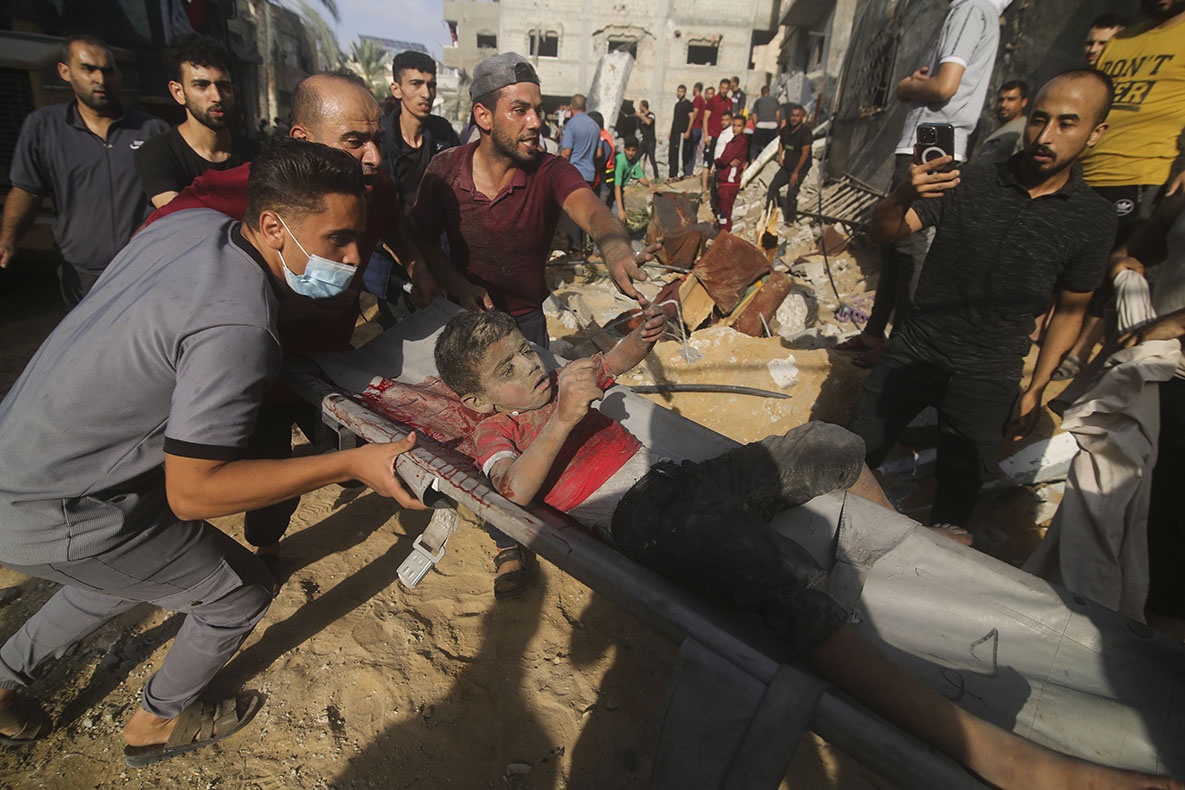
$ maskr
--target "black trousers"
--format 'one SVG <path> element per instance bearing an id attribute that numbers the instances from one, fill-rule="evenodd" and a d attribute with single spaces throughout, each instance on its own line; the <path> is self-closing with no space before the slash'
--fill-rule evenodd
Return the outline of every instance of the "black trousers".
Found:
<path id="1" fill-rule="evenodd" d="M 1178 498 L 1176 489 L 1185 479 L 1185 380 L 1175 378 L 1160 384 L 1160 409 L 1161 421 L 1157 461 L 1153 471 L 1148 521 L 1148 536 L 1150 585 L 1147 608 L 1155 613 L 1185 619 L 1185 509 Z"/>
<path id="2" fill-rule="evenodd" d="M 659 173 L 656 160 L 656 139 L 652 137 L 648 139 L 644 138 L 640 141 L 640 159 L 643 163 L 648 159 L 650 163 L 653 175 L 655 179 L 659 178 Z"/>
<path id="3" fill-rule="evenodd" d="M 786 192 L 781 204 L 784 222 L 788 225 L 793 223 L 797 218 L 797 200 L 802 180 L 809 171 L 809 159 L 808 165 L 800 175 L 798 181 L 792 184 L 790 177 L 791 173 L 784 168 L 780 168 L 774 176 L 767 191 L 766 204 L 778 204 L 781 190 L 785 186 Z"/>
<path id="4" fill-rule="evenodd" d="M 850 429 L 864 440 L 867 450 L 865 461 L 871 469 L 881 464 L 907 424 L 925 407 L 932 406 L 938 410 L 940 435 L 935 476 L 937 488 L 930 516 L 931 523 L 965 526 L 969 520 L 977 493 L 995 463 L 999 445 L 1018 395 L 1018 383 L 1014 380 L 972 378 L 954 373 L 916 357 L 899 338 L 890 342 L 889 348 L 866 380 Z"/>

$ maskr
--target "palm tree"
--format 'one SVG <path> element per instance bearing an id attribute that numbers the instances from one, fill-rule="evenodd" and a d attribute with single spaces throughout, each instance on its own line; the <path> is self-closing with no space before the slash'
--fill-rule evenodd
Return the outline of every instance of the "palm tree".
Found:
<path id="1" fill-rule="evenodd" d="M 383 46 L 373 39 L 359 37 L 352 45 L 349 66 L 360 76 L 364 79 L 372 92 L 380 102 L 384 100 L 388 92 L 386 74 L 387 62 L 386 51 Z"/>
<path id="2" fill-rule="evenodd" d="M 343 66 L 344 59 L 334 30 L 325 19 L 308 0 L 295 0 L 300 12 L 312 33 L 318 53 L 320 69 L 329 70 Z M 337 22 L 338 22 L 336 5 L 332 0 L 320 0 Z"/>

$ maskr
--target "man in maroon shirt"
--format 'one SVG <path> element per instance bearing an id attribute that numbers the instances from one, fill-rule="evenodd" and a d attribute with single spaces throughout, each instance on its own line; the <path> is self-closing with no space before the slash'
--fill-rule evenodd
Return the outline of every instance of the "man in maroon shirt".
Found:
<path id="1" fill-rule="evenodd" d="M 543 152 L 539 136 L 542 102 L 539 78 L 527 60 L 512 52 L 489 57 L 477 65 L 470 88 L 474 116 L 482 137 L 476 142 L 439 153 L 427 168 L 412 216 L 424 254 L 445 291 L 470 310 L 502 309 L 513 316 L 526 337 L 544 347 L 549 343 L 541 305 L 549 293 L 543 274 L 558 220 L 565 213 L 591 237 L 599 248 L 618 289 L 645 304 L 632 282 L 646 279 L 637 264 L 650 258 L 650 252 L 633 255 L 627 230 L 566 160 Z M 439 242 L 441 232 L 446 233 L 450 250 L 447 257 Z"/>
<path id="2" fill-rule="evenodd" d="M 543 152 L 540 142 L 542 100 L 539 79 L 531 64 L 517 53 L 501 53 L 476 65 L 470 87 L 474 118 L 481 135 L 476 142 L 440 152 L 428 165 L 411 218 L 425 257 L 444 290 L 464 307 L 478 312 L 494 308 L 510 313 L 526 338 L 546 348 L 549 338 L 541 305 L 548 294 L 544 271 L 559 218 L 565 213 L 596 242 L 618 289 L 646 306 L 632 281 L 645 279 L 637 264 L 651 257 L 652 249 L 634 256 L 626 227 L 604 204 L 568 160 Z M 494 593 L 498 599 L 521 596 L 527 585 L 526 554 L 513 539 L 486 525 L 497 549 Z M 448 236 L 449 256 L 439 245 L 442 231 Z"/>
<path id="3" fill-rule="evenodd" d="M 327 299 L 311 299 L 287 292 L 280 302 L 278 321 L 279 337 L 285 353 L 315 353 L 347 350 L 359 313 L 359 297 L 364 271 L 375 247 L 383 241 L 408 244 L 414 250 L 414 239 L 401 240 L 399 203 L 394 183 L 381 166 L 381 114 L 377 101 L 359 81 L 349 76 L 331 73 L 311 76 L 300 83 L 294 92 L 290 136 L 344 150 L 362 163 L 367 192 L 367 224 L 359 240 L 360 264 L 345 294 Z M 319 415 L 280 384 L 267 392 L 248 448 L 255 458 L 282 458 L 291 456 L 291 426 L 295 421 L 309 437 Z M 224 171 L 208 171 L 150 217 L 147 224 L 175 211 L 197 208 L 213 209 L 239 220 L 246 214 L 250 163 Z M 268 553 L 283 535 L 299 498 L 247 513 L 245 528 L 246 541 Z M 435 281 L 425 267 L 413 264 L 410 275 L 424 304 L 438 292 Z"/>

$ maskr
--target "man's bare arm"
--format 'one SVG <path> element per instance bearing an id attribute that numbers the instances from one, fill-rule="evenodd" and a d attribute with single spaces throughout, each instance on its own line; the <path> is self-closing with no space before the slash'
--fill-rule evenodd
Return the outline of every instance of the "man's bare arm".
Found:
<path id="1" fill-rule="evenodd" d="M 41 197 L 18 187 L 13 186 L 9 192 L 5 202 L 2 222 L 0 222 L 0 268 L 6 268 L 11 262 L 16 251 L 16 246 L 32 224 L 37 214 L 41 201 Z"/>
<path id="2" fill-rule="evenodd" d="M 1092 296 L 1092 292 L 1081 293 L 1062 290 L 1058 292 L 1053 315 L 1041 345 L 1031 380 L 1020 400 L 1018 417 L 1009 425 L 1008 434 L 1013 438 L 1022 438 L 1031 432 L 1040 417 L 1044 392 L 1057 368 L 1077 340 L 1087 306 Z"/>
<path id="3" fill-rule="evenodd" d="M 182 520 L 201 520 L 257 509 L 316 489 L 327 484 L 354 479 L 360 480 L 381 495 L 393 498 L 408 509 L 425 509 L 423 505 L 404 488 L 394 471 L 395 457 L 415 447 L 415 433 L 397 442 L 370 444 L 346 451 L 286 459 L 218 461 L 165 454 L 166 493 L 171 510 Z"/>
<path id="4" fill-rule="evenodd" d="M 922 67 L 899 83 L 896 94 L 900 102 L 935 103 L 943 103 L 952 98 L 957 91 L 966 67 L 957 63 L 949 61 L 941 64 L 936 74 L 930 76 L 928 67 Z"/>
<path id="5" fill-rule="evenodd" d="M 910 179 L 900 185 L 875 206 L 868 230 L 869 237 L 875 244 L 890 244 L 922 229 L 921 219 L 911 207 L 915 200 L 941 197 L 943 193 L 958 186 L 960 171 L 941 172 L 937 169 L 953 161 L 953 157 L 945 156 L 927 163 L 910 165 Z"/>
<path id="6" fill-rule="evenodd" d="M 658 247 L 648 248 L 637 256 L 633 253 L 627 228 L 590 189 L 580 188 L 571 193 L 562 206 L 566 214 L 593 239 L 601 253 L 615 284 L 622 293 L 645 304 L 644 300 L 633 285 L 633 281 L 644 281 L 648 279 L 638 266 L 639 261 L 649 260 Z"/>

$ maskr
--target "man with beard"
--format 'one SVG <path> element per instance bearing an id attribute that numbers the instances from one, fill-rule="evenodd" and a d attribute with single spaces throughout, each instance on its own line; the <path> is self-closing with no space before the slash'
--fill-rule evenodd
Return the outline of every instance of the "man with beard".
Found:
<path id="1" fill-rule="evenodd" d="M 224 170 L 236 167 L 251 159 L 258 152 L 258 145 L 247 138 L 232 134 L 231 121 L 235 103 L 235 92 L 230 73 L 231 56 L 223 46 L 211 38 L 194 33 L 177 37 L 165 50 L 165 61 L 170 79 L 169 89 L 174 100 L 185 108 L 186 120 L 166 133 L 150 140 L 136 152 L 135 163 L 146 193 L 156 208 L 162 207 L 207 170 Z"/>
<path id="2" fill-rule="evenodd" d="M 1024 130 L 1027 124 L 1026 110 L 1029 100 L 1029 86 L 1022 80 L 1013 80 L 1005 83 L 998 89 L 995 112 L 1000 127 L 984 140 L 977 157 L 978 161 L 985 163 L 996 163 L 1005 161 L 1022 150 Z"/>
<path id="3" fill-rule="evenodd" d="M 548 339 L 542 305 L 548 291 L 543 272 L 560 215 L 566 214 L 597 244 L 619 291 L 644 303 L 631 281 L 644 279 L 631 248 L 627 230 L 589 186 L 590 179 L 564 158 L 544 154 L 538 140 L 542 121 L 540 80 L 530 63 L 517 53 L 502 53 L 478 63 L 470 87 L 473 111 L 481 136 L 477 142 L 445 151 L 433 159 L 424 177 L 412 217 L 424 254 L 445 291 L 468 310 L 500 309 L 513 315 L 526 338 L 546 347 Z M 451 256 L 446 256 L 439 241 L 442 231 L 447 235 Z"/>
<path id="4" fill-rule="evenodd" d="M 1116 34 L 1106 44 L 1094 67 L 1110 76 L 1116 86 L 1115 103 L 1108 120 L 1110 131 L 1099 147 L 1083 157 L 1082 168 L 1087 182 L 1113 204 L 1120 224 L 1116 243 L 1122 243 L 1141 221 L 1149 217 L 1163 185 L 1169 180 L 1172 164 L 1178 153 L 1176 142 L 1185 125 L 1185 0 L 1144 0 L 1148 18 Z"/>
<path id="5" fill-rule="evenodd" d="M 347 349 L 359 312 L 359 296 L 365 268 L 376 246 L 383 241 L 396 245 L 412 245 L 403 235 L 399 220 L 401 214 L 394 184 L 382 167 L 381 117 L 378 103 L 357 76 L 334 72 L 307 77 L 294 90 L 290 136 L 343 150 L 361 163 L 366 189 L 366 223 L 358 242 L 362 261 L 344 293 L 323 300 L 286 292 L 279 301 L 278 333 L 285 353 L 335 352 Z M 320 415 L 280 385 L 267 391 L 248 449 L 251 458 L 285 458 L 291 455 L 291 428 L 294 422 L 310 437 Z M 238 220 L 246 216 L 250 163 L 226 171 L 208 171 L 150 219 L 151 224 L 168 214 L 190 208 L 212 208 Z M 292 498 L 262 509 L 247 512 L 244 532 L 248 542 L 265 554 L 274 553 L 300 500 Z M 409 274 L 421 298 L 430 299 L 436 292 L 435 283 L 422 265 Z"/>
<path id="6" fill-rule="evenodd" d="M 967 525 L 978 489 L 995 460 L 997 449 L 1014 404 L 1035 317 L 1056 306 L 1030 381 L 1020 399 L 1019 416 L 1006 430 L 1013 438 L 1029 434 L 1041 414 L 1043 394 L 1056 367 L 1076 339 L 1090 295 L 1102 280 L 1116 225 L 1112 208 L 1086 185 L 1075 160 L 1103 136 L 1113 93 L 1110 78 L 1098 71 L 1079 69 L 1062 73 L 1043 86 L 1033 102 L 1022 153 L 999 165 L 978 165 L 943 173 L 951 156 L 912 166 L 909 179 L 876 206 L 869 234 L 875 243 L 889 243 L 932 226 L 937 230 L 918 284 L 914 310 L 867 379 L 851 426 L 866 442 L 868 467 L 879 466 L 903 429 L 926 405 L 938 408 L 940 429 L 935 496 L 929 520 L 936 525 Z"/>
<path id="7" fill-rule="evenodd" d="M 73 36 L 64 41 L 57 67 L 59 76 L 72 87 L 76 100 L 35 111 L 25 119 L 13 156 L 10 179 L 13 186 L 6 200 L 0 231 L 0 269 L 10 265 L 20 239 L 33 223 L 43 198 L 50 195 L 57 215 L 53 227 L 55 244 L 63 259 L 60 275 L 62 296 L 68 307 L 76 305 L 94 284 L 100 274 L 146 217 L 150 208 L 134 166 L 133 153 L 154 136 L 167 131 L 168 125 L 160 119 L 122 106 L 119 95 L 120 77 L 112 51 L 100 40 L 90 36 Z"/>
<path id="8" fill-rule="evenodd" d="M 632 283 L 646 278 L 637 265 L 651 256 L 652 248 L 634 257 L 627 229 L 590 187 L 585 175 L 564 158 L 543 153 L 539 138 L 543 112 L 539 77 L 529 61 L 515 53 L 503 53 L 483 60 L 475 67 L 470 88 L 474 117 L 481 136 L 476 142 L 444 151 L 433 159 L 423 179 L 411 218 L 426 259 L 444 290 L 461 306 L 477 312 L 496 308 L 510 314 L 526 339 L 546 348 L 550 342 L 542 305 L 549 293 L 544 274 L 551 245 L 561 215 L 565 214 L 596 243 L 619 291 L 647 305 Z M 496 599 L 516 597 L 524 593 L 527 583 L 527 554 L 514 540 L 487 525 L 497 549 L 494 590 Z M 449 256 L 441 249 L 441 233 L 448 238 Z M 565 141 L 569 128 L 581 115 L 575 116 L 565 127 Z"/>

